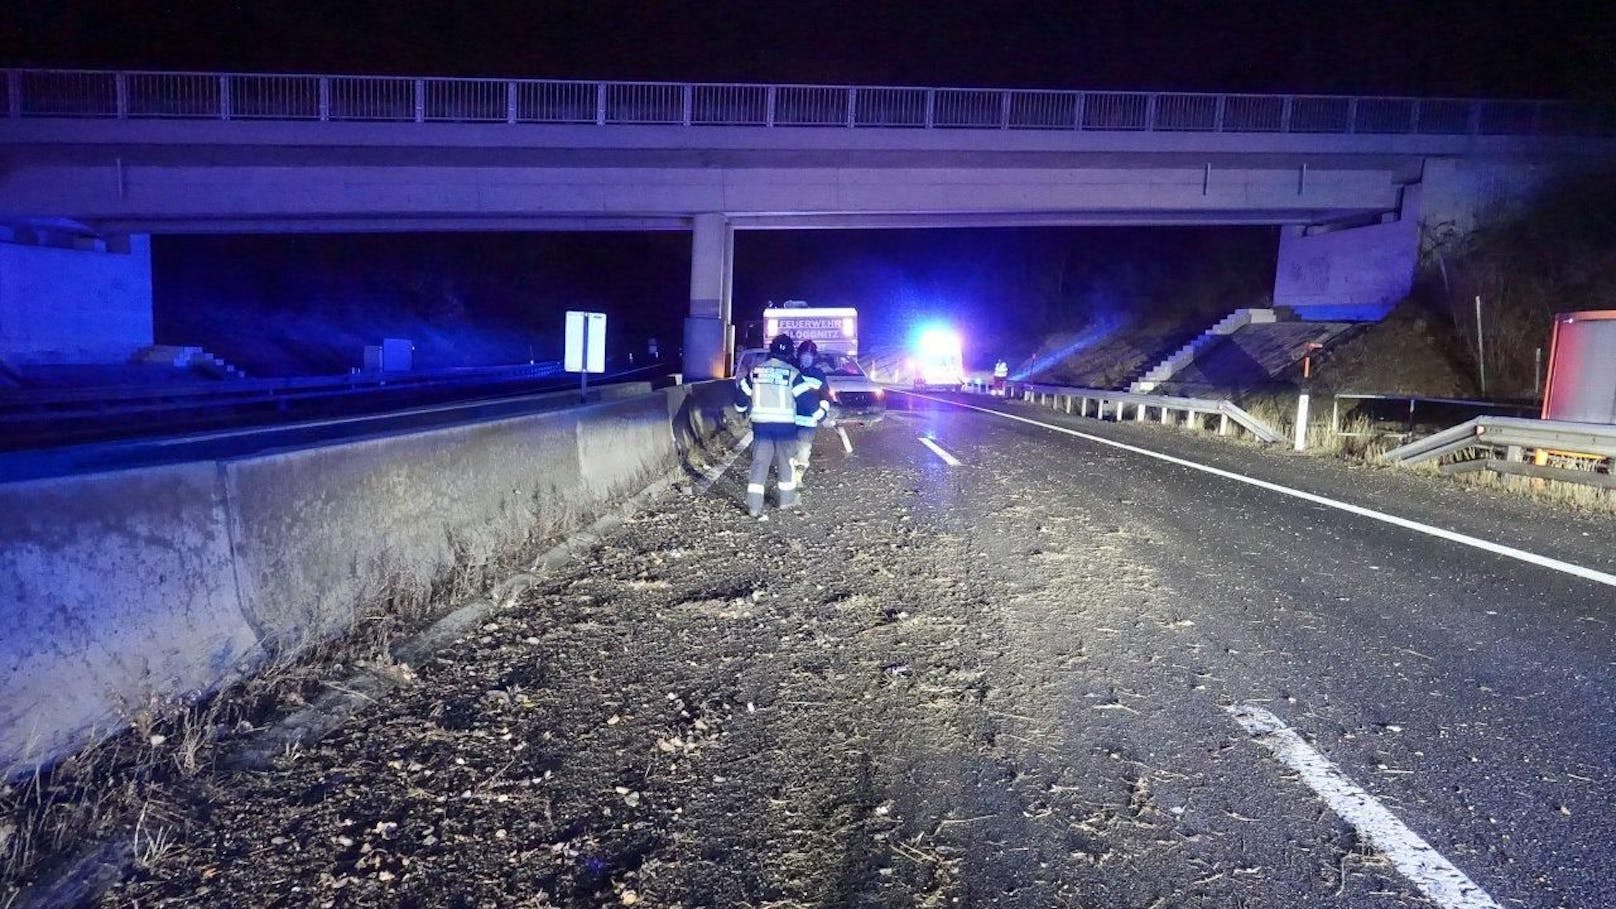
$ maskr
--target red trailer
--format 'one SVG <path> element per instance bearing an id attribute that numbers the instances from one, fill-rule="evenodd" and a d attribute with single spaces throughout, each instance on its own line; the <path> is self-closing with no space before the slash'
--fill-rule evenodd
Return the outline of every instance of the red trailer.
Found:
<path id="1" fill-rule="evenodd" d="M 1554 320 L 1542 413 L 1542 419 L 1605 424 L 1616 424 L 1616 310 L 1559 313 Z"/>

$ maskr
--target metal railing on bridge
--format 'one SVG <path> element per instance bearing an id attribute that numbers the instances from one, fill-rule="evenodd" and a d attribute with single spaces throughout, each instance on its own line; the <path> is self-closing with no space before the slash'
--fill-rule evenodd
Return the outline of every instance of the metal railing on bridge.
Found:
<path id="1" fill-rule="evenodd" d="M 1131 132 L 1591 136 L 1616 136 L 1616 107 L 1553 101 L 1275 94 L 1146 92 L 716 83 L 678 83 L 474 78 L 73 70 L 6 68 L 0 117 L 565 124 L 1115 131 Z"/>

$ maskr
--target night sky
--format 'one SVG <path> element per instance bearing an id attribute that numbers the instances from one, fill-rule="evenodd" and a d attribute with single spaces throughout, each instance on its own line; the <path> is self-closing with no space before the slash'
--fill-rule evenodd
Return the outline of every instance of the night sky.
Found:
<path id="1" fill-rule="evenodd" d="M 60 0 L 0 5 L 0 58 L 11 64 L 630 79 L 853 82 L 959 86 L 1451 94 L 1582 98 L 1609 97 L 1616 86 L 1616 5 L 1606 0 L 1467 0 L 1291 0 L 1108 2 L 792 2 L 569 0 L 482 3 L 375 0 L 332 2 L 152 2 Z"/>
<path id="2" fill-rule="evenodd" d="M 21 65 L 260 71 L 1216 91 L 1272 91 L 1616 99 L 1616 2 L 1264 2 L 883 3 L 879 2 L 413 2 L 71 2 L 0 4 L 0 63 Z M 613 315 L 623 351 L 651 336 L 676 337 L 688 294 L 688 239 L 681 234 L 587 235 L 500 235 L 261 238 L 159 238 L 155 259 L 159 341 L 211 345 L 261 373 L 341 370 L 347 357 L 385 333 L 434 337 L 427 362 L 469 363 L 541 357 L 564 308 L 599 308 Z M 1095 317 L 1098 309 L 1147 310 L 1192 282 L 1221 287 L 1235 307 L 1272 278 L 1274 233 L 1264 229 L 1105 229 L 744 233 L 737 244 L 736 318 L 752 318 L 768 299 L 864 305 L 868 329 L 885 342 L 900 341 L 905 320 L 952 310 L 1000 355 L 1035 344 L 1039 329 Z"/>

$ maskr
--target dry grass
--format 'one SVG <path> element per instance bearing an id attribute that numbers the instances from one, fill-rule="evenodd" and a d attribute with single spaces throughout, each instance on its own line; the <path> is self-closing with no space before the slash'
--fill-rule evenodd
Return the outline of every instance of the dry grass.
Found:
<path id="1" fill-rule="evenodd" d="M 1498 474 L 1490 471 L 1481 471 L 1449 478 L 1471 488 L 1491 490 L 1543 502 L 1583 513 L 1616 516 L 1616 492 L 1591 485 Z"/>
<path id="2" fill-rule="evenodd" d="M 199 785 L 219 771 L 220 760 L 236 745 L 280 716 L 310 703 L 334 677 L 344 676 L 357 667 L 392 667 L 394 646 L 453 606 L 487 592 L 496 580 L 525 567 L 559 534 L 553 525 L 486 561 L 473 561 L 466 546 L 455 543 L 457 563 L 431 582 L 412 581 L 401 571 L 387 573 L 389 580 L 348 631 L 337 638 L 272 641 L 256 670 L 213 695 L 127 705 L 114 733 L 90 736 L 91 745 L 49 766 L 39 765 L 30 777 L 0 786 L 0 908 L 12 904 L 20 889 L 81 849 L 113 837 L 131 838 L 136 865 L 147 869 L 182 850 L 186 813 L 174 807 L 195 799 Z M 568 514 L 564 523 L 577 524 L 577 516 Z"/>

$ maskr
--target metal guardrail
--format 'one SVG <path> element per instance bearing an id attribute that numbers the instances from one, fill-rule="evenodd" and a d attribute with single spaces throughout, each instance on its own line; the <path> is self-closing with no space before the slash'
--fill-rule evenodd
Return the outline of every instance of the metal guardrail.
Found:
<path id="1" fill-rule="evenodd" d="M 1112 419 L 1119 422 L 1128 419 L 1128 408 L 1133 408 L 1133 421 L 1145 421 L 1150 410 L 1156 410 L 1161 424 L 1171 424 L 1175 414 L 1183 414 L 1185 421 L 1196 423 L 1203 417 L 1218 416 L 1218 435 L 1229 435 L 1234 426 L 1239 426 L 1261 442 L 1273 444 L 1285 441 L 1280 434 L 1230 401 L 1132 393 L 1112 390 L 1024 383 L 1013 383 L 1007 387 L 1010 395 L 1071 414 L 1088 417 L 1092 401 L 1095 419 L 1106 420 L 1108 407 Z M 989 386 L 974 379 L 969 385 L 973 390 L 985 391 Z"/>
<path id="2" fill-rule="evenodd" d="M 1472 448 L 1483 448 L 1503 453 L 1507 460 L 1519 462 L 1525 451 L 1534 450 L 1572 453 L 1616 459 L 1616 427 L 1596 424 L 1503 417 L 1480 417 L 1409 443 L 1385 453 L 1382 458 L 1392 463 L 1408 465 L 1431 461 Z"/>
<path id="3" fill-rule="evenodd" d="M 1535 414 L 1542 408 L 1539 404 L 1513 404 L 1490 401 L 1398 395 L 1357 393 L 1339 393 L 1333 395 L 1330 435 L 1346 437 L 1373 437 L 1390 436 L 1405 439 L 1412 438 L 1418 424 L 1418 409 L 1423 405 L 1427 411 L 1447 412 L 1447 422 L 1460 415 L 1472 415 Z M 1342 401 L 1377 402 L 1406 404 L 1406 410 L 1399 408 L 1398 423 L 1404 428 L 1400 431 L 1372 429 L 1368 432 L 1350 432 L 1341 430 Z M 1427 417 L 1425 421 L 1428 425 L 1433 418 Z M 1490 410 L 1504 413 L 1489 414 Z"/>
<path id="4" fill-rule="evenodd" d="M 1616 136 L 1616 107 L 1540 100 L 1004 89 L 786 84 L 683 83 L 291 74 L 123 71 L 6 68 L 0 118 L 88 118 L 653 125 L 1345 134 Z"/>
<path id="5" fill-rule="evenodd" d="M 530 365 L 400 372 L 358 372 L 350 374 L 273 378 L 246 378 L 88 387 L 0 389 L 0 424 L 44 415 L 96 417 L 170 406 L 198 404 L 225 406 L 272 401 L 285 401 L 416 387 L 483 386 L 502 383 L 552 379 L 562 376 L 560 360 Z"/>
<path id="6" fill-rule="evenodd" d="M 383 415 L 403 407 L 460 406 L 476 399 L 526 395 L 575 385 L 576 380 L 556 363 L 517 366 L 264 379 L 231 379 L 208 382 L 63 389 L 0 389 L 0 452 L 98 439 L 258 426 L 331 416 Z M 634 381 L 670 371 L 667 365 L 654 365 L 618 370 L 601 377 L 608 382 Z"/>

